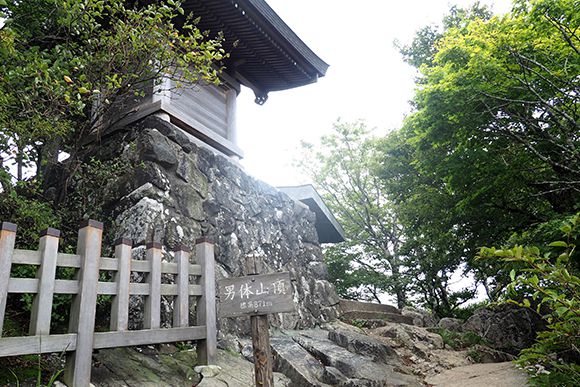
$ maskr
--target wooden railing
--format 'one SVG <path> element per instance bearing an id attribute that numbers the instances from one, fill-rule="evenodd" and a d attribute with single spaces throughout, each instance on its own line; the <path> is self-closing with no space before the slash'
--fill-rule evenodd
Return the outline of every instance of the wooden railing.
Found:
<path id="1" fill-rule="evenodd" d="M 41 234 L 39 251 L 15 249 L 16 225 L 4 221 L 0 228 L 0 357 L 57 352 L 67 352 L 64 380 L 69 387 L 88 387 L 90 383 L 92 353 L 93 349 L 155 344 L 168 342 L 197 340 L 199 364 L 210 364 L 214 361 L 216 350 L 215 279 L 214 247 L 212 242 L 203 238 L 196 242 L 196 264 L 190 264 L 188 248 L 181 246 L 176 249 L 174 263 L 162 262 L 161 244 L 151 243 L 146 246 L 146 260 L 133 260 L 131 240 L 121 239 L 116 242 L 114 258 L 101 257 L 103 224 L 90 219 L 82 224 L 78 234 L 77 254 L 58 253 L 60 231 L 50 228 Z M 8 293 L 29 293 L 34 295 L 28 336 L 1 338 Z M 68 333 L 64 334 L 50 334 L 53 298 L 55 294 L 73 294 Z M 113 297 L 109 332 L 94 332 L 97 295 L 109 295 Z M 145 296 L 143 330 L 128 330 L 130 296 Z M 173 328 L 161 328 L 161 296 L 174 296 Z M 37 278 L 11 278 L 12 264 L 37 265 Z M 54 279 L 58 266 L 76 269 L 75 280 Z M 196 326 L 189 326 L 189 296 L 197 296 L 196 311 Z M 146 283 L 130 283 L 131 272 L 146 273 Z M 115 272 L 113 282 L 99 281 L 100 270 Z M 175 275 L 174 284 L 162 284 L 161 279 L 163 274 Z M 198 277 L 198 284 L 190 284 L 190 277 Z"/>

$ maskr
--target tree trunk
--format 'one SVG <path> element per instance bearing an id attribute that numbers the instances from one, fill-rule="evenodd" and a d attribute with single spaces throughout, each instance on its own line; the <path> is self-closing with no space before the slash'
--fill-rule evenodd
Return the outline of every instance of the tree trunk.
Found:
<path id="1" fill-rule="evenodd" d="M 403 283 L 400 272 L 400 265 L 391 263 L 392 273 L 391 277 L 394 283 L 393 289 L 397 299 L 397 308 L 402 309 L 406 304 L 407 296 L 405 286 Z"/>

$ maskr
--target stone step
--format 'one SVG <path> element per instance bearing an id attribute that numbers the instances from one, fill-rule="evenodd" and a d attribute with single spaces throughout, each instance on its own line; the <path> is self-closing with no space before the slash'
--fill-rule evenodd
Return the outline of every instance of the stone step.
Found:
<path id="1" fill-rule="evenodd" d="M 284 331 L 284 336 L 276 336 L 271 338 L 271 345 L 274 356 L 274 369 L 282 373 L 290 379 L 293 387 L 318 387 L 345 386 L 354 387 L 387 386 L 422 386 L 419 380 L 402 365 L 399 357 L 392 350 L 375 339 L 352 331 L 345 327 L 335 327 L 333 333 L 322 329 L 315 329 L 303 331 Z M 339 345 L 328 338 L 330 334 L 343 345 Z M 362 354 L 356 352 L 365 352 L 365 348 L 370 351 Z"/>
<path id="2" fill-rule="evenodd" d="M 274 370 L 283 374 L 291 380 L 294 387 L 325 387 L 330 385 L 321 382 L 324 378 L 325 372 L 325 368 L 323 364 L 297 343 L 289 336 L 280 336 L 278 337 L 272 337 L 270 340 L 274 362 Z"/>
<path id="3" fill-rule="evenodd" d="M 402 323 L 406 324 L 413 325 L 413 318 L 410 316 L 405 316 L 400 314 L 394 313 L 375 311 L 365 311 L 355 310 L 353 311 L 343 312 L 341 316 L 341 320 L 348 322 L 352 324 L 356 325 L 356 320 L 379 320 L 397 323 Z"/>
<path id="4" fill-rule="evenodd" d="M 374 362 L 389 364 L 395 366 L 400 366 L 396 352 L 387 344 L 371 336 L 344 329 L 336 329 L 328 332 L 328 339 L 343 348 L 347 349 L 348 351 L 372 358 Z"/>
<path id="5" fill-rule="evenodd" d="M 342 312 L 357 311 L 379 312 L 383 312 L 397 314 L 401 314 L 401 311 L 397 308 L 391 305 L 365 302 L 349 300 L 341 299 L 340 302 L 340 307 Z"/>
<path id="6" fill-rule="evenodd" d="M 324 364 L 326 371 L 324 381 L 332 385 L 349 386 L 423 386 L 415 376 L 403 372 L 402 367 L 390 365 L 383 362 L 376 362 L 370 357 L 351 352 L 328 339 L 328 332 L 317 330 L 311 330 L 301 332 L 293 338 L 296 342 Z"/>

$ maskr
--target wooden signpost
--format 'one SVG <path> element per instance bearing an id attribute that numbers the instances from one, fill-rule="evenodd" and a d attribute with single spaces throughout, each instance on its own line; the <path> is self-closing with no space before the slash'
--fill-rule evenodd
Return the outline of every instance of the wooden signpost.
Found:
<path id="1" fill-rule="evenodd" d="M 219 284 L 219 296 L 220 304 L 219 313 L 220 317 L 231 317 L 250 316 L 254 358 L 256 387 L 273 387 L 272 358 L 270 348 L 268 314 L 294 311 L 294 306 L 290 276 L 287 272 L 258 275 L 259 269 L 257 260 L 252 257 L 248 259 L 247 271 L 249 275 L 244 277 L 223 279 Z"/>

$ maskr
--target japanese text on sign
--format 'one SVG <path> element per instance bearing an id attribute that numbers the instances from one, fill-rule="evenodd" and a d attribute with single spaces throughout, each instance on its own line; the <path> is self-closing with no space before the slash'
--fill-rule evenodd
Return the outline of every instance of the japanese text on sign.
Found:
<path id="1" fill-rule="evenodd" d="M 293 310 L 292 289 L 289 273 L 278 273 L 225 279 L 220 282 L 220 313 L 221 317 L 285 312 Z"/>

